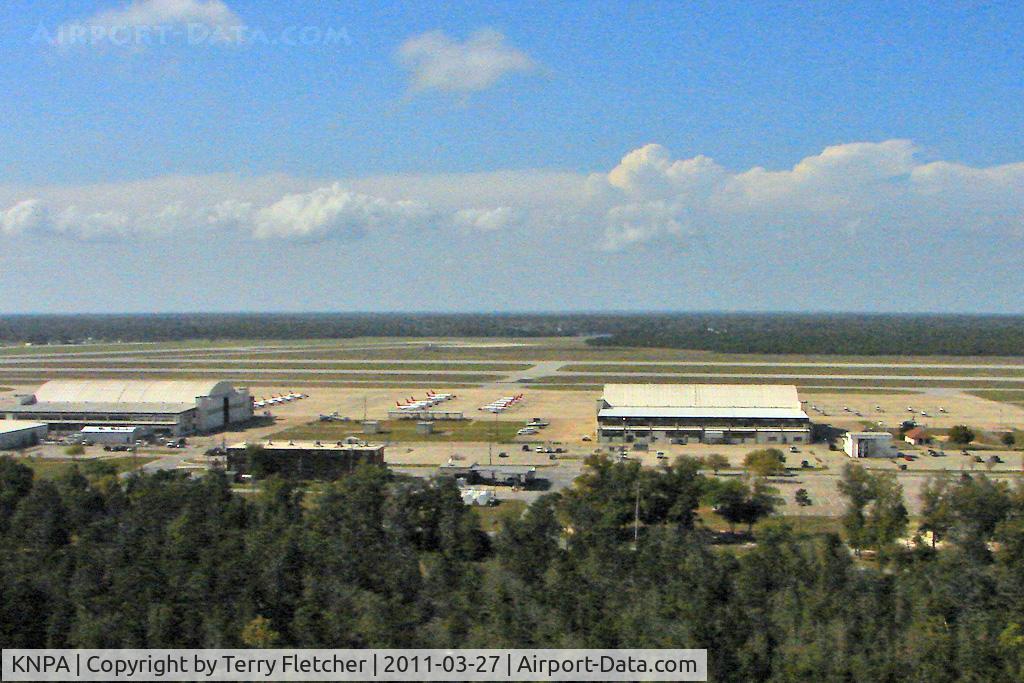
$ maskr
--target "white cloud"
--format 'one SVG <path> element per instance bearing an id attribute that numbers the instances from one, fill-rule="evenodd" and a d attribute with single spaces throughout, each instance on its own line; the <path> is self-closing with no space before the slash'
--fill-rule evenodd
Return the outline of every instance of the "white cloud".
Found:
<path id="1" fill-rule="evenodd" d="M 228 43 L 240 41 L 245 24 L 223 0 L 134 0 L 121 7 L 104 10 L 84 19 L 60 25 L 52 41 L 61 47 L 92 46 L 137 47 L 168 42 L 173 39 Z"/>
<path id="2" fill-rule="evenodd" d="M 433 90 L 448 92 L 467 93 L 484 90 L 492 86 L 505 75 L 520 72 L 528 72 L 536 68 L 536 63 L 525 53 L 508 45 L 502 33 L 489 29 L 475 31 L 465 42 L 460 42 L 449 37 L 441 31 L 433 31 L 409 38 L 399 48 L 397 54 L 398 61 L 410 71 L 412 92 L 421 92 Z"/>
<path id="3" fill-rule="evenodd" d="M 424 230 L 466 238 L 484 233 L 513 237 L 529 230 L 528 239 L 616 251 L 654 243 L 660 248 L 684 249 L 697 237 L 741 246 L 749 238 L 787 236 L 807 241 L 860 240 L 885 245 L 895 233 L 918 241 L 949 234 L 1018 240 L 1024 233 L 1024 163 L 977 168 L 947 161 L 919 162 L 910 141 L 837 144 L 780 171 L 757 167 L 732 172 L 704 155 L 678 160 L 660 145 L 648 145 L 627 153 L 618 165 L 604 173 L 583 174 L 528 171 L 352 178 L 343 181 L 304 179 L 281 175 L 244 177 L 227 174 L 191 177 L 173 176 L 141 181 L 86 186 L 0 187 L 0 235 L 12 240 L 46 234 L 77 240 L 139 240 L 186 232 L 198 239 L 220 231 L 282 241 L 371 238 L 386 239 L 402 231 L 409 233 Z"/>
<path id="4" fill-rule="evenodd" d="M 456 211 L 453 217 L 455 224 L 461 227 L 482 232 L 491 232 L 503 230 L 511 226 L 518 218 L 517 212 L 510 207 L 503 206 L 491 209 L 463 209 Z"/>
<path id="5" fill-rule="evenodd" d="M 329 237 L 360 238 L 368 230 L 392 227 L 404 227 L 413 221 L 427 219 L 431 214 L 425 205 L 408 200 L 395 202 L 377 197 L 348 191 L 336 183 L 304 194 L 290 194 L 255 213 L 254 235 L 259 238 L 288 238 L 315 240 Z"/>
<path id="6" fill-rule="evenodd" d="M 907 230 L 923 237 L 939 230 L 984 229 L 1017 235 L 1024 215 L 1024 163 L 980 169 L 942 162 L 923 164 L 915 159 L 915 146 L 907 139 L 833 145 L 783 171 L 758 167 L 731 173 L 703 155 L 675 161 L 660 145 L 648 145 L 628 153 L 608 174 L 591 176 L 587 186 L 596 204 L 606 203 L 604 247 L 610 249 L 662 238 L 702 233 L 735 240 L 753 232 L 805 233 L 809 238 L 828 239 L 832 235 L 850 237 L 874 230 L 880 234 Z"/>
<path id="7" fill-rule="evenodd" d="M 45 227 L 50 220 L 45 206 L 39 199 L 27 199 L 18 202 L 4 211 L 0 211 L 0 234 L 11 236 L 35 232 Z"/>

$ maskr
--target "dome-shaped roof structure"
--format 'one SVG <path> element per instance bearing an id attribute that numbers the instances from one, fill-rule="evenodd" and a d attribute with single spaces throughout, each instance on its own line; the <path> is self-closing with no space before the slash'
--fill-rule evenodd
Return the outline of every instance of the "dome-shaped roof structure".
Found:
<path id="1" fill-rule="evenodd" d="M 47 381 L 34 394 L 39 403 L 159 404 L 195 404 L 197 397 L 229 394 L 234 387 L 226 381 L 199 380 L 195 381 L 169 380 L 63 379 Z"/>

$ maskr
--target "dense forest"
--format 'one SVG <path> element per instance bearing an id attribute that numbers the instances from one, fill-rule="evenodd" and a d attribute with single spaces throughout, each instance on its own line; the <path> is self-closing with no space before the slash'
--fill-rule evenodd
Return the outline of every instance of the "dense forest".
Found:
<path id="1" fill-rule="evenodd" d="M 254 500 L 233 493 L 218 472 L 194 481 L 174 472 L 118 478 L 98 465 L 47 482 L 8 458 L 0 462 L 0 641 L 6 647 L 707 647 L 711 680 L 981 681 L 1024 680 L 1024 493 L 978 475 L 932 481 L 926 491 L 922 526 L 938 534 L 939 550 L 923 540 L 910 549 L 892 542 L 909 529 L 901 491 L 893 478 L 849 466 L 841 485 L 849 504 L 843 523 L 860 558 L 836 535 L 798 536 L 781 521 L 760 527 L 754 544 L 724 545 L 698 523 L 696 510 L 706 499 L 741 525 L 758 514 L 758 499 L 771 491 L 703 473 L 695 459 L 684 459 L 656 471 L 594 457 L 574 488 L 544 496 L 492 537 L 481 532 L 476 514 L 462 504 L 453 482 L 402 479 L 381 467 L 364 466 L 351 476 L 310 493 L 290 482 L 269 478 Z"/>
<path id="2" fill-rule="evenodd" d="M 49 343 L 94 341 L 166 341 L 200 339 L 290 339 L 376 337 L 493 337 L 586 336 L 590 345 L 680 348 L 730 353 L 781 353 L 871 355 L 1024 355 L 1024 316 L 1005 316 L 817 314 L 447 314 L 322 314 L 17 315 L 0 317 L 0 343 Z"/>

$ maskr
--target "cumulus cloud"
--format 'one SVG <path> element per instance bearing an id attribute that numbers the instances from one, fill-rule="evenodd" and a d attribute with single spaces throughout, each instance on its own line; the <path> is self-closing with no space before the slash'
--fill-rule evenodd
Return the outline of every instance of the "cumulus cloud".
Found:
<path id="1" fill-rule="evenodd" d="M 39 231 L 49 224 L 49 217 L 45 206 L 39 199 L 27 199 L 18 202 L 4 211 L 0 211 L 0 233 L 7 236 L 12 236 Z"/>
<path id="2" fill-rule="evenodd" d="M 915 160 L 915 146 L 907 140 L 837 144 L 798 162 L 791 169 L 771 170 L 759 167 L 732 173 L 705 156 L 674 160 L 663 146 L 651 144 L 630 152 L 608 174 L 592 176 L 587 185 L 596 203 L 606 203 L 603 247 L 612 250 L 636 243 L 669 237 L 676 238 L 698 232 L 735 238 L 752 231 L 784 231 L 826 238 L 833 233 L 847 236 L 869 230 L 910 230 L 924 236 L 937 229 L 984 227 L 1017 234 L 1024 214 L 1024 163 L 980 169 L 942 162 L 923 164 Z"/>
<path id="3" fill-rule="evenodd" d="M 503 206 L 491 209 L 462 209 L 455 212 L 453 218 L 455 224 L 461 227 L 482 232 L 492 232 L 509 228 L 518 218 L 518 212 L 511 208 Z"/>
<path id="4" fill-rule="evenodd" d="M 226 43 L 240 41 L 244 23 L 223 0 L 133 0 L 124 6 L 101 11 L 87 18 L 62 24 L 51 41 L 63 48 L 78 46 L 139 46 L 163 42 L 179 37 L 184 30 L 189 36 Z"/>
<path id="5" fill-rule="evenodd" d="M 525 53 L 507 44 L 504 34 L 490 29 L 475 31 L 464 43 L 451 38 L 441 31 L 433 31 L 409 38 L 398 48 L 397 55 L 398 62 L 409 70 L 411 79 L 410 90 L 415 93 L 433 90 L 465 94 L 490 88 L 504 76 L 518 72 L 528 72 L 536 68 L 536 62 Z"/>
<path id="6" fill-rule="evenodd" d="M 308 180 L 278 175 L 246 178 L 228 175 L 162 178 L 119 184 L 0 189 L 0 236 L 14 240 L 45 234 L 80 240 L 142 239 L 189 231 L 199 239 L 211 232 L 235 231 L 239 237 L 283 241 L 350 239 L 423 230 L 467 236 L 531 231 L 531 237 L 574 242 L 611 251 L 651 244 L 682 250 L 695 240 L 717 239 L 741 246 L 746 238 L 782 235 L 804 240 L 861 239 L 882 243 L 895 234 L 926 240 L 939 234 L 984 234 L 998 240 L 1024 237 L 1024 162 L 980 168 L 947 161 L 919 162 L 912 142 L 894 140 L 833 145 L 784 169 L 772 170 L 759 166 L 735 172 L 702 155 L 678 159 L 661 145 L 647 145 L 625 154 L 620 163 L 605 172 L 588 175 L 531 171 L 443 175 L 365 177 L 341 181 Z"/>
<path id="7" fill-rule="evenodd" d="M 253 234 L 259 238 L 290 238 L 313 240 L 329 237 L 359 238 L 368 230 L 390 227 L 404 227 L 413 221 L 427 219 L 431 213 L 425 205 L 412 201 L 393 201 L 349 191 L 336 183 L 328 187 L 319 188 L 308 193 L 287 195 L 256 213 Z"/>

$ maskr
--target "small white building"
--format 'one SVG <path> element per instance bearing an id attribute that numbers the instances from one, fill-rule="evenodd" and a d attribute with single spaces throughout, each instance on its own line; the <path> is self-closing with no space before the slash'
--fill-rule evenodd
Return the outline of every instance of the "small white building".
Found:
<path id="1" fill-rule="evenodd" d="M 887 432 L 849 432 L 843 436 L 843 450 L 850 458 L 882 457 L 887 458 L 896 456 L 897 452 L 893 444 L 893 436 Z"/>
<path id="2" fill-rule="evenodd" d="M 472 506 L 488 506 L 496 503 L 496 497 L 492 491 L 483 489 L 463 489 L 461 493 L 462 499 L 464 504 Z"/>
<path id="3" fill-rule="evenodd" d="M 0 450 L 24 448 L 38 444 L 48 434 L 48 428 L 46 424 L 37 422 L 18 420 L 0 420 Z"/>
<path id="4" fill-rule="evenodd" d="M 106 445 L 131 445 L 148 435 L 149 429 L 138 426 L 86 426 L 79 433 L 80 439 L 84 441 L 90 441 L 95 444 Z"/>

